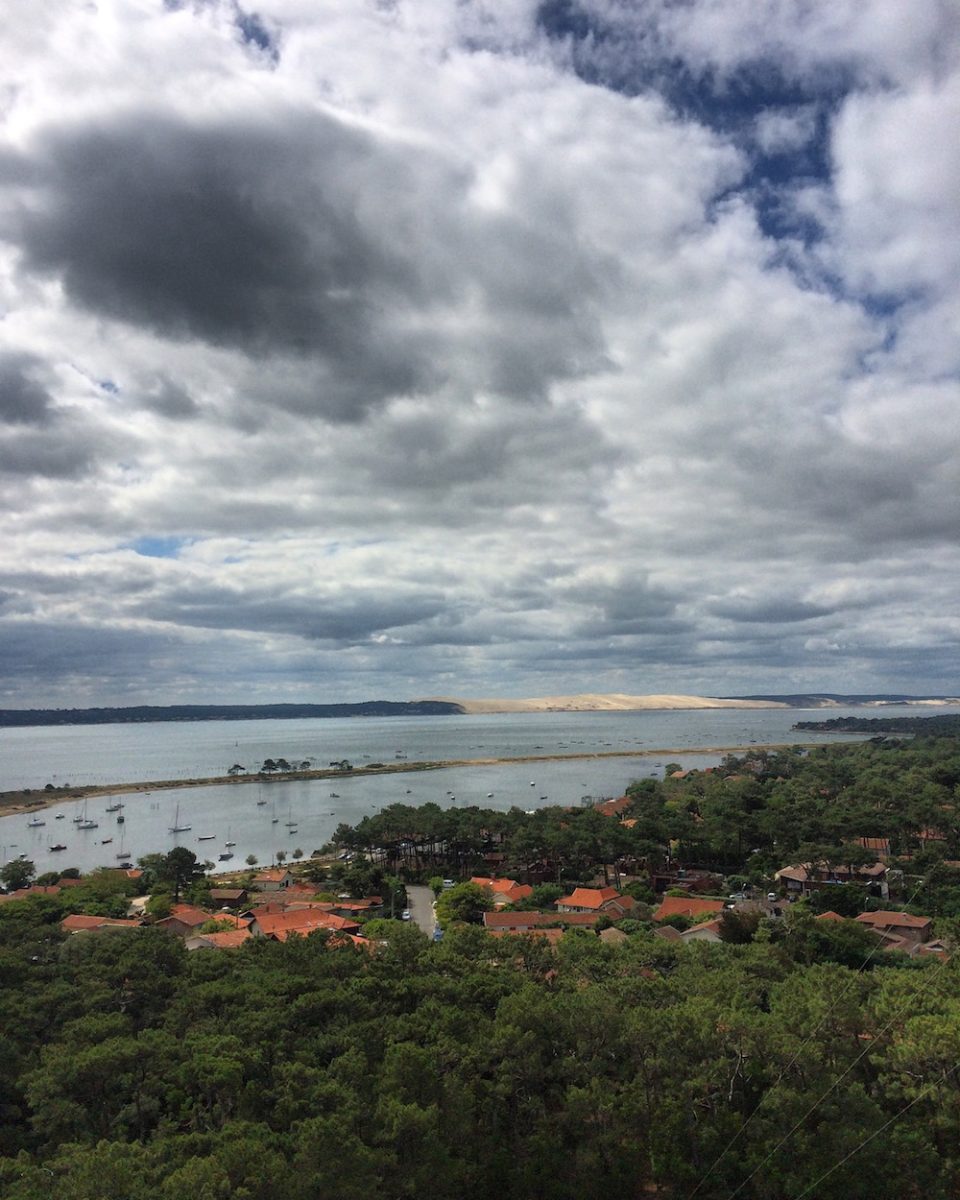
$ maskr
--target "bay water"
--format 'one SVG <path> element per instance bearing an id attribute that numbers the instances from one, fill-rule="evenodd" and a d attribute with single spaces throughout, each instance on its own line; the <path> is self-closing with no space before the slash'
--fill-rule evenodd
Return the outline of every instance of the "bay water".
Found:
<path id="1" fill-rule="evenodd" d="M 242 866 L 250 854 L 262 865 L 298 849 L 306 856 L 327 842 L 340 821 L 352 824 L 392 803 L 531 808 L 617 796 L 632 780 L 661 775 L 668 760 L 690 767 L 716 764 L 724 747 L 850 739 L 852 735 L 816 734 L 791 729 L 796 720 L 878 715 L 873 709 L 688 710 L 611 713 L 569 713 L 145 723 L 0 729 L 0 790 L 199 778 L 223 775 L 234 763 L 256 772 L 267 757 L 320 768 L 345 758 L 357 766 L 378 762 L 502 759 L 507 761 L 418 772 L 305 781 L 285 779 L 133 793 L 114 799 L 102 797 L 85 801 L 86 817 L 97 826 L 80 831 L 75 820 L 85 809 L 76 800 L 53 805 L 32 818 L 23 813 L 0 818 L 0 863 L 25 854 L 41 872 L 72 865 L 87 870 L 182 845 L 223 869 Z M 956 709 L 889 707 L 884 714 L 931 715 Z M 509 761 L 532 755 L 597 756 L 538 762 Z M 124 808 L 106 812 L 119 798 Z"/>

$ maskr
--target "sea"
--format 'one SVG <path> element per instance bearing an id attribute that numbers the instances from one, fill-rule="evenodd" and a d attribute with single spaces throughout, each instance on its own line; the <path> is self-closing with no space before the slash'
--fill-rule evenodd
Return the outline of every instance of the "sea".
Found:
<path id="1" fill-rule="evenodd" d="M 276 778 L 269 781 L 154 790 L 58 803 L 32 816 L 22 813 L 0 818 L 0 863 L 25 855 L 41 872 L 73 866 L 85 871 L 184 845 L 219 871 L 240 868 L 252 854 L 262 866 L 299 849 L 305 858 L 328 842 L 340 822 L 352 824 L 392 803 L 534 809 L 546 805 L 578 805 L 620 795 L 633 780 L 662 776 L 669 761 L 688 767 L 715 765 L 728 747 L 862 739 L 862 735 L 816 734 L 791 728 L 799 720 L 879 715 L 875 710 L 860 708 L 807 709 L 652 710 L 635 712 L 543 713 L 236 721 L 168 722 L 0 729 L 0 791 L 197 778 L 223 775 L 235 764 L 255 773 L 268 757 L 322 769 L 345 758 L 357 767 L 372 763 L 499 759 L 507 761 L 415 772 L 303 781 Z M 883 715 L 933 715 L 957 711 L 955 707 L 885 706 Z M 538 755 L 583 756 L 535 763 L 515 760 Z"/>

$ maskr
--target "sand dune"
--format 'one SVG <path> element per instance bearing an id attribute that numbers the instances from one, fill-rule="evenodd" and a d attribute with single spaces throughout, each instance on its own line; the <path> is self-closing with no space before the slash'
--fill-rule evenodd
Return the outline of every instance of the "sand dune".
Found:
<path id="1" fill-rule="evenodd" d="M 620 711 L 702 709 L 732 708 L 737 709 L 769 709 L 790 707 L 784 703 L 771 701 L 728 700 L 699 696 L 664 694 L 639 696 L 620 694 L 583 694 L 579 695 L 520 699 L 466 699 L 443 697 L 430 698 L 460 705 L 468 713 L 555 712 Z"/>

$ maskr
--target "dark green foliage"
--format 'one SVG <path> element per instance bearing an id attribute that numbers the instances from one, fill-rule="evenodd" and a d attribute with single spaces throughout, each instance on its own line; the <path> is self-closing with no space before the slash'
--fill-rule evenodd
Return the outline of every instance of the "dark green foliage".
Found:
<path id="1" fill-rule="evenodd" d="M 810 904 L 795 904 L 783 922 L 724 916 L 728 944 L 668 944 L 634 918 L 627 941 L 611 947 L 587 931 L 569 931 L 554 947 L 535 937 L 492 938 L 478 925 L 451 923 L 442 943 L 431 943 L 411 922 L 371 921 L 377 952 L 332 946 L 323 933 L 278 944 L 257 939 L 237 951 L 187 953 L 179 941 L 158 929 L 66 937 L 60 931 L 61 897 L 37 896 L 0 905 L 0 1194 L 7 1200 L 235 1200 L 420 1200 L 486 1200 L 492 1194 L 543 1200 L 598 1200 L 649 1193 L 714 1200 L 798 1197 L 841 1162 L 811 1194 L 820 1200 L 950 1199 L 960 1188 L 956 1135 L 960 1120 L 960 978 L 954 964 L 890 954 L 856 921 L 818 921 Z M 946 844 L 903 865 L 922 874 L 909 885 L 939 918 L 960 894 L 959 871 L 941 862 L 954 836 L 955 752 L 942 742 L 845 747 L 810 755 L 757 755 L 725 764 L 724 771 L 632 790 L 636 835 L 613 819 L 573 813 L 522 814 L 411 808 L 357 834 L 360 847 L 386 847 L 391 834 L 423 868 L 445 838 L 464 862 L 495 834 L 506 853 L 575 868 L 594 854 L 657 844 L 668 835 L 717 858 L 744 859 L 818 845 L 848 855 L 859 836 L 893 836 L 907 849 L 919 828 L 942 828 Z M 115 873 L 84 887 L 90 905 L 125 900 Z M 343 871 L 383 871 L 383 865 L 365 858 Z"/>

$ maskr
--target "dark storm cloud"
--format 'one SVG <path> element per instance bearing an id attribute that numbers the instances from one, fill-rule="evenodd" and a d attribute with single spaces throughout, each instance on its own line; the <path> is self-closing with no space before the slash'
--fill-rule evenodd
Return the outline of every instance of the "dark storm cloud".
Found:
<path id="1" fill-rule="evenodd" d="M 14 429 L 0 432 L 0 475 L 27 476 L 39 476 L 54 479 L 74 479 L 90 471 L 96 462 L 101 450 L 94 431 L 74 428 L 67 423 L 54 430 Z"/>
<path id="2" fill-rule="evenodd" d="M 40 364 L 30 356 L 13 353 L 0 354 L 0 422 L 16 425 L 44 426 L 50 420 L 51 395 L 34 375 Z"/>
<path id="3" fill-rule="evenodd" d="M 160 378 L 155 384 L 139 394 L 139 399 L 143 406 L 170 420 L 187 420 L 199 415 L 200 407 L 185 388 L 166 378 Z"/>
<path id="4" fill-rule="evenodd" d="M 82 307 L 180 339 L 197 339 L 258 354 L 273 351 L 318 354 L 350 370 L 357 383 L 380 395 L 411 390 L 419 380 L 414 355 L 399 355 L 377 315 L 377 299 L 416 299 L 421 289 L 414 265 L 363 229 L 354 211 L 355 188 L 383 191 L 403 173 L 401 163 L 379 160 L 367 138 L 321 116 L 309 122 L 290 113 L 286 128 L 200 128 L 142 112 L 105 126 L 48 134 L 43 148 L 44 182 L 39 203 L 23 215 L 22 244 L 27 266 L 61 275 L 69 296 Z"/>
<path id="5" fill-rule="evenodd" d="M 143 673 L 152 667 L 161 668 L 165 656 L 182 643 L 180 639 L 157 631 L 103 626 L 68 620 L 18 620 L 0 621 L 0 685 L 14 686 L 20 681 L 48 683 L 82 677 L 107 677 L 138 686 Z"/>
<path id="6" fill-rule="evenodd" d="M 356 587 L 339 594 L 288 595 L 272 592 L 259 592 L 252 588 L 234 592 L 226 587 L 185 586 L 163 590 L 136 606 L 137 615 L 192 627 L 291 635 L 311 641 L 362 642 L 381 632 L 416 624 L 436 616 L 445 606 L 440 594 L 405 594 L 395 584 L 391 593 Z"/>
<path id="7" fill-rule="evenodd" d="M 472 212 L 467 199 L 471 173 L 409 146 L 399 147 L 317 112 L 281 111 L 272 120 L 204 126 L 153 113 L 133 112 L 99 124 L 49 131 L 38 138 L 34 164 L 38 185 L 22 201 L 16 226 L 25 269 L 59 277 L 70 299 L 79 307 L 174 338 L 238 350 L 261 364 L 261 391 L 283 406 L 350 419 L 384 398 L 432 390 L 463 360 L 481 364 L 480 383 L 515 397 L 541 396 L 551 378 L 578 374 L 600 360 L 599 334 L 586 309 L 600 278 L 560 229 L 544 229 L 515 220 Z M 453 311 L 467 296 L 485 312 L 476 329 L 468 323 L 440 342 L 431 325 L 434 311 Z M 267 356 L 312 362 L 311 370 L 288 381 L 273 381 Z M 548 269 L 530 272 L 535 261 Z"/>
<path id="8" fill-rule="evenodd" d="M 734 598 L 711 606 L 710 611 L 714 614 L 739 623 L 758 623 L 763 624 L 800 623 L 828 616 L 836 610 L 831 607 L 787 598 L 754 600 Z"/>

